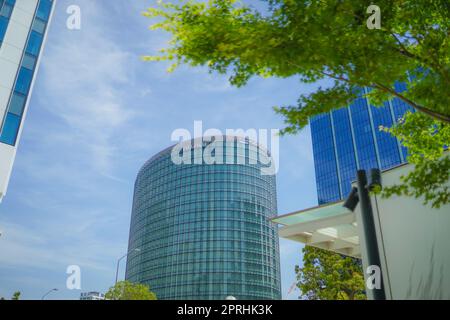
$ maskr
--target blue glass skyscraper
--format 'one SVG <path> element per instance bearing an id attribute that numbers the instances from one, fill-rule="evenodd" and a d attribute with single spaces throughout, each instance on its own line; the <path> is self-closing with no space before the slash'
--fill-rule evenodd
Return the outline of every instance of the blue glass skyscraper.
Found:
<path id="1" fill-rule="evenodd" d="M 380 126 L 390 127 L 402 117 L 407 110 L 414 110 L 398 98 L 385 102 L 382 107 L 376 107 L 369 104 L 368 99 L 362 96 L 368 89 L 364 89 L 360 96 L 348 107 L 322 114 L 311 119 L 311 129 L 318 199 L 319 205 L 340 200 L 346 197 L 350 191 L 352 182 L 356 177 L 356 170 L 363 169 L 379 168 L 383 170 L 390 168 L 405 162 L 407 153 L 406 149 L 402 147 L 397 139 L 388 133 L 379 130 Z M 395 88 L 399 92 L 406 90 L 405 84 L 397 83 Z"/>
<path id="2" fill-rule="evenodd" d="M 279 248 L 277 228 L 271 220 L 277 213 L 275 175 L 261 175 L 261 168 L 265 166 L 261 161 L 251 163 L 260 147 L 250 141 L 228 137 L 221 156 L 217 152 L 216 157 L 235 159 L 230 163 L 205 164 L 205 162 L 176 164 L 171 157 L 173 147 L 167 148 L 150 159 L 140 170 L 136 179 L 129 237 L 129 254 L 126 269 L 126 280 L 147 284 L 157 295 L 158 299 L 180 300 L 193 299 L 224 299 L 228 296 L 235 296 L 238 300 L 261 299 L 281 299 Z M 207 145 L 200 144 L 193 147 L 190 157 L 195 158 L 200 150 L 200 158 Z M 244 160 L 240 165 L 238 158 Z"/>

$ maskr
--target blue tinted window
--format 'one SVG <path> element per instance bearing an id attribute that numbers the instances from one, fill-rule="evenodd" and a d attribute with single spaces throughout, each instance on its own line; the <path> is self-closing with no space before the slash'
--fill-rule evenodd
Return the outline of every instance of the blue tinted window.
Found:
<path id="1" fill-rule="evenodd" d="M 342 196 L 346 197 L 349 193 L 351 189 L 351 183 L 355 180 L 357 168 L 356 157 L 355 153 L 348 108 L 343 108 L 332 112 L 333 120 L 338 160 L 342 191 Z"/>
<path id="2" fill-rule="evenodd" d="M 400 155 L 397 140 L 386 133 L 378 131 L 380 124 L 389 128 L 398 118 L 403 116 L 406 110 L 414 110 L 397 98 L 392 100 L 392 110 L 387 102 L 380 108 L 371 107 L 372 121 L 370 115 L 367 100 L 361 96 L 364 92 L 360 91 L 359 97 L 347 108 L 332 111 L 332 123 L 330 119 L 330 114 L 325 114 L 311 118 L 311 129 L 319 204 L 339 200 L 339 191 L 341 191 L 341 198 L 346 196 L 350 190 L 350 183 L 355 179 L 357 169 L 370 169 L 380 166 L 385 169 L 401 163 Z M 397 82 L 394 88 L 399 92 L 407 89 L 405 83 Z M 406 156 L 406 148 L 402 148 L 402 153 Z M 334 128 L 334 141 L 333 138 L 333 126 Z"/>
<path id="3" fill-rule="evenodd" d="M 39 19 L 35 19 L 33 23 L 32 30 L 33 30 L 39 33 L 43 34 L 45 30 L 46 24 L 45 22 Z"/>
<path id="4" fill-rule="evenodd" d="M 311 121 L 311 130 L 313 146 L 317 189 L 319 204 L 340 200 L 340 190 L 338 178 L 336 159 L 334 149 L 333 135 L 332 131 L 330 114 L 324 114 L 314 117 Z"/>
<path id="5" fill-rule="evenodd" d="M 22 66 L 30 70 L 34 70 L 34 67 L 36 62 L 36 58 L 30 55 L 26 54 L 25 54 L 22 61 Z"/>
<path id="6" fill-rule="evenodd" d="M 407 90 L 407 87 L 405 83 L 403 82 L 396 81 L 394 84 L 395 91 L 399 93 L 400 93 Z"/>
<path id="7" fill-rule="evenodd" d="M 4 17 L 9 19 L 11 15 L 13 10 L 13 6 L 8 4 L 4 4 L 0 11 L 0 16 Z"/>
<path id="8" fill-rule="evenodd" d="M 10 102 L 9 109 L 8 111 L 19 116 L 23 116 L 22 115 L 26 100 L 26 96 L 14 92 Z"/>
<path id="9" fill-rule="evenodd" d="M 51 11 L 52 3 L 50 0 L 41 0 L 39 6 L 37 13 L 37 17 L 47 22 Z"/>
<path id="10" fill-rule="evenodd" d="M 409 111 L 414 112 L 414 109 L 409 105 L 403 101 L 398 98 L 394 98 L 392 101 L 394 117 L 395 117 L 394 122 L 398 122 L 399 119 L 404 115 L 406 111 Z M 400 93 L 408 89 L 405 83 L 400 82 L 396 82 L 394 86 L 396 91 L 396 92 Z"/>
<path id="11" fill-rule="evenodd" d="M 5 120 L 0 138 L 0 142 L 2 142 L 10 145 L 14 145 L 16 141 L 16 139 L 20 125 L 21 118 L 19 116 L 9 113 L 8 113 Z"/>
<path id="12" fill-rule="evenodd" d="M 414 112 L 415 112 L 414 108 L 398 98 L 394 98 L 391 102 L 394 116 L 394 122 L 398 122 L 404 115 L 407 111 Z M 405 83 L 401 82 L 396 82 L 395 85 L 395 90 L 400 93 L 408 89 Z M 407 148 L 403 146 L 401 146 L 403 157 L 405 160 L 408 154 Z"/>
<path id="13" fill-rule="evenodd" d="M 386 127 L 390 127 L 394 124 L 391 116 L 390 107 L 388 101 L 381 107 L 377 107 L 371 106 L 371 110 L 379 154 L 380 162 L 381 169 L 387 169 L 397 165 L 401 163 L 400 155 L 396 138 L 390 134 L 380 130 L 380 126 Z"/>
<path id="14" fill-rule="evenodd" d="M 4 0 L 0 1 L 0 45 L 3 40 L 7 30 L 10 17 L 12 13 L 15 1 L 8 1 L 4 2 Z"/>
<path id="15" fill-rule="evenodd" d="M 25 95 L 27 95 L 31 84 L 33 73 L 31 70 L 22 67 L 19 72 L 19 74 L 15 88 L 15 92 L 16 91 Z"/>
<path id="16" fill-rule="evenodd" d="M 9 20 L 7 18 L 0 16 L 0 42 L 2 42 L 4 38 L 7 28 Z"/>
<path id="17" fill-rule="evenodd" d="M 376 153 L 375 144 L 374 144 L 372 127 L 368 110 L 367 102 L 365 98 L 359 97 L 354 101 L 350 107 L 350 110 L 352 119 L 355 138 L 357 153 L 358 151 L 359 168 L 369 170 L 369 169 L 378 167 Z"/>
<path id="18" fill-rule="evenodd" d="M 398 98 L 394 98 L 392 101 L 393 109 L 395 119 L 395 122 L 398 122 L 403 116 L 406 112 L 406 111 L 410 111 L 412 112 L 414 111 L 413 108 Z"/>
<path id="19" fill-rule="evenodd" d="M 392 100 L 394 117 L 395 117 L 394 122 L 398 122 L 399 119 L 408 111 L 414 112 L 414 109 L 409 105 L 403 101 L 398 98 L 395 98 Z M 406 90 L 407 90 L 407 87 L 405 83 L 401 82 L 395 82 L 395 85 L 394 85 L 396 92 L 401 93 Z"/>
<path id="20" fill-rule="evenodd" d="M 35 56 L 37 56 L 39 53 L 43 38 L 43 35 L 42 35 L 35 31 L 32 31 L 29 38 L 27 46 L 26 53 L 31 54 Z"/>

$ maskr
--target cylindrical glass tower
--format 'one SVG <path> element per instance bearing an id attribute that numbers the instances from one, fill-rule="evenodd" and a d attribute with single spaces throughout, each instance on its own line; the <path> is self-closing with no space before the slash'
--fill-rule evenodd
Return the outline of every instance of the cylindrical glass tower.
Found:
<path id="1" fill-rule="evenodd" d="M 281 299 L 279 252 L 277 228 L 270 220 L 277 212 L 275 175 L 262 175 L 261 168 L 266 167 L 270 154 L 247 139 L 226 136 L 224 140 L 222 149 L 208 150 L 208 143 L 193 140 L 188 142 L 192 149 L 188 161 L 176 165 L 172 154 L 175 146 L 162 151 L 145 163 L 138 174 L 135 185 L 129 240 L 129 253 L 126 272 L 126 280 L 148 284 L 160 299 L 224 299 L 228 296 L 235 296 L 238 300 L 249 299 Z M 213 164 L 204 163 L 202 155 L 208 153 L 220 160 Z M 266 157 L 265 161 L 256 160 L 258 152 Z"/>

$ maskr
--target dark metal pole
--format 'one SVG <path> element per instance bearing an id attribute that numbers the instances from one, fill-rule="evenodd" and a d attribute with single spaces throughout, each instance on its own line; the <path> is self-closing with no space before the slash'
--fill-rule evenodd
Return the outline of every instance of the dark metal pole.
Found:
<path id="1" fill-rule="evenodd" d="M 117 260 L 116 272 L 115 283 L 116 285 L 118 281 L 119 265 L 121 260 L 126 257 L 132 252 L 140 252 L 141 250 L 140 248 L 136 248 L 133 250 L 129 251 L 124 255 Z"/>
<path id="2" fill-rule="evenodd" d="M 44 300 L 46 296 L 53 292 L 54 291 L 58 291 L 58 289 L 56 288 L 54 288 L 50 290 L 41 297 L 41 300 Z"/>
<path id="3" fill-rule="evenodd" d="M 122 258 L 118 259 L 117 264 L 116 271 L 115 284 L 117 284 L 118 280 L 119 265 L 121 259 Z"/>
<path id="4" fill-rule="evenodd" d="M 381 262 L 378 247 L 375 225 L 372 207 L 368 187 L 368 183 L 365 170 L 358 170 L 357 173 L 358 194 L 361 207 L 362 228 L 363 226 L 367 253 L 367 261 L 368 265 L 376 265 L 381 269 Z M 383 281 L 383 277 L 381 277 L 381 289 L 373 289 L 373 296 L 374 300 L 384 300 L 386 299 Z"/>
<path id="5" fill-rule="evenodd" d="M 118 280 L 119 265 L 121 260 L 127 256 L 129 252 L 126 253 L 126 254 L 121 257 L 117 260 L 116 275 L 115 280 L 115 284 L 117 284 Z"/>

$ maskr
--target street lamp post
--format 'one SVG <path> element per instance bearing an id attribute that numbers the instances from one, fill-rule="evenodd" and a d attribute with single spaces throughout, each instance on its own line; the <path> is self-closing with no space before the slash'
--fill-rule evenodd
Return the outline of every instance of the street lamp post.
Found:
<path id="1" fill-rule="evenodd" d="M 381 174 L 379 169 L 372 169 L 370 173 L 370 184 L 367 178 L 366 170 L 357 170 L 357 187 L 354 187 L 350 193 L 343 206 L 352 211 L 354 211 L 359 202 L 361 206 L 361 222 L 364 234 L 367 256 L 367 264 L 378 266 L 381 270 L 381 260 L 378 245 L 376 229 L 370 195 L 370 191 L 376 188 L 381 188 Z M 386 300 L 385 288 L 382 280 L 381 282 L 381 288 L 373 290 L 373 300 Z"/>
<path id="2" fill-rule="evenodd" d="M 120 261 L 129 255 L 129 253 L 134 252 L 140 252 L 140 249 L 138 248 L 135 249 L 128 252 L 117 260 L 116 272 L 115 283 L 116 285 L 118 281 L 118 276 Z"/>
<path id="3" fill-rule="evenodd" d="M 41 300 L 44 300 L 46 296 L 50 294 L 51 292 L 58 291 L 58 289 L 56 288 L 54 288 L 50 290 L 42 296 Z"/>

